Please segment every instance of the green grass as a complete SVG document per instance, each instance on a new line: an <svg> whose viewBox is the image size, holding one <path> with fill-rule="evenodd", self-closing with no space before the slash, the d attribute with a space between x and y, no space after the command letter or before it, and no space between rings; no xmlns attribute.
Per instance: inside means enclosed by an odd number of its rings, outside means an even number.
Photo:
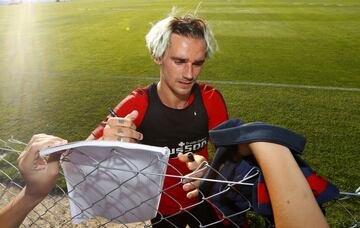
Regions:
<svg viewBox="0 0 360 228"><path fill-rule="evenodd" d="M57 135L72 141L86 138L101 119L107 115L107 106L114 106L135 87L148 85L151 81L143 77L158 77L158 68L151 60L145 46L144 37L150 26L149 22L155 22L166 15L174 4L185 12L195 10L198 1L94 1L83 0L64 3L0 6L0 139L6 139L12 135L19 140L28 141L33 134L41 132ZM336 0L320 1L300 0L295 3L288 1L203 1L198 14L209 20L219 42L220 50L205 66L200 79L211 80L258 82L360 88L360 3L356 1L344 1ZM248 121L263 121L289 128L304 135L308 141L304 157L316 171L338 185L342 191L354 191L360 184L358 149L360 132L360 92L256 86L213 84L223 93L231 116ZM352 221L338 207L330 207L327 217L333 227L350 226ZM346 206L360 219L359 199Z"/></svg>

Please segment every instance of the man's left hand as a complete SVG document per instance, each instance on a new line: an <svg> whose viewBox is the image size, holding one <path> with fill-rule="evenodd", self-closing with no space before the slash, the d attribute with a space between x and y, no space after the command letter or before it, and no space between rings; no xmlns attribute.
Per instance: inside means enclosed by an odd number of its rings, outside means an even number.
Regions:
<svg viewBox="0 0 360 228"><path fill-rule="evenodd" d="M195 178L203 177L207 170L206 166L202 168L200 166L204 164L206 161L205 157L198 155L190 153L185 154L181 153L178 154L178 159L183 162L186 162L187 167L193 172L185 176L188 177L197 177ZM183 190L187 192L187 198L193 198L198 196L199 192L198 188L200 184L200 180L185 179L185 183L183 186Z"/></svg>

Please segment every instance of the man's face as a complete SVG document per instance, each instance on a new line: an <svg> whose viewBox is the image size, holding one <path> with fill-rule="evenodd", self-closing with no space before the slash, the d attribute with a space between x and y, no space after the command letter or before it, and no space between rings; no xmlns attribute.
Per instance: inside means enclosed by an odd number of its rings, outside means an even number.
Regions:
<svg viewBox="0 0 360 228"><path fill-rule="evenodd" d="M170 38L170 47L165 51L164 56L159 60L154 61L160 65L160 79L161 89L165 90L167 95L173 95L179 98L186 98L191 94L191 90L199 75L206 57L206 44L204 39L199 39L186 37L175 34L172 34Z"/></svg>

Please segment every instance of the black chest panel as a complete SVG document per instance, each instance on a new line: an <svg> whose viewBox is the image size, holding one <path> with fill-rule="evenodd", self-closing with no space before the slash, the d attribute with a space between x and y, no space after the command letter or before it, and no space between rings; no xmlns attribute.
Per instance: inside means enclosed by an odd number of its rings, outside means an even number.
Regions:
<svg viewBox="0 0 360 228"><path fill-rule="evenodd" d="M204 148L207 144L208 138L208 117L201 97L199 85L195 84L193 88L194 98L193 103L184 109L173 109L165 106L161 101L157 93L157 85L154 83L149 86L147 91L148 95L148 107L138 131L142 132L144 137L141 143L156 146L165 146L169 148L171 152L171 157L175 157L180 152L197 152Z"/></svg>

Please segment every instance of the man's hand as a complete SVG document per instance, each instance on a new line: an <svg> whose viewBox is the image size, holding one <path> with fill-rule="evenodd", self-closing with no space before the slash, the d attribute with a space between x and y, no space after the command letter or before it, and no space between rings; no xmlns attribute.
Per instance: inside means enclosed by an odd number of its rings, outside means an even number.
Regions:
<svg viewBox="0 0 360 228"><path fill-rule="evenodd" d="M25 194L35 198L42 198L46 196L51 190L56 182L59 170L59 159L61 155L60 153L52 154L49 157L47 161L39 155L39 150L52 146L54 146L68 143L67 141L57 137L43 134L39 134L33 136L25 149L18 158L18 164L20 172L24 179L26 184Z"/></svg>
<svg viewBox="0 0 360 228"><path fill-rule="evenodd" d="M33 136L25 149L18 158L18 163L19 169L26 183L26 185L18 195L9 203L0 210L0 221L1 227L10 228L19 227L22 222L30 211L47 196L54 186L56 182L59 169L59 160L61 153L51 154L48 160L46 160L39 155L39 150L49 147L67 143L67 141L57 137L43 134L39 134Z"/></svg>
<svg viewBox="0 0 360 228"><path fill-rule="evenodd" d="M178 155L178 159L183 162L186 162L187 167L194 172L191 173L185 176L190 177L194 177L198 178L204 176L208 168L202 165L205 164L206 160L203 156L190 153L184 154L183 153L179 153ZM200 184L200 180L197 180L185 179L185 183L183 186L183 190L187 192L187 198L193 198L198 196L199 192L198 188Z"/></svg>
<svg viewBox="0 0 360 228"><path fill-rule="evenodd" d="M138 111L135 110L130 113L124 118L116 117L110 117L107 121L107 123L104 129L103 138L103 140L111 140L115 141L118 140L124 142L136 142L143 139L143 135L140 132L136 131L136 125L134 124L134 120L136 119L138 115Z"/></svg>

